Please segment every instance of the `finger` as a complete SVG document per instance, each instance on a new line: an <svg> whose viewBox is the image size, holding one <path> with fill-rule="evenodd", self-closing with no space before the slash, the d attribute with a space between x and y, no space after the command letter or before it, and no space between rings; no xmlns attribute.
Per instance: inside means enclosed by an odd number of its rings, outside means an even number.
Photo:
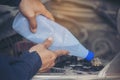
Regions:
<svg viewBox="0 0 120 80"><path fill-rule="evenodd" d="M50 62L43 66L42 67L40 70L45 70L43 69L52 68L55 64L55 62L51 61L53 62Z"/></svg>
<svg viewBox="0 0 120 80"><path fill-rule="evenodd" d="M51 46L53 39L54 38L50 37L46 40L45 41L43 44L45 48L49 48Z"/></svg>
<svg viewBox="0 0 120 80"><path fill-rule="evenodd" d="M28 16L29 24L30 24L30 28L31 32L35 33L37 29L36 30L37 27L36 16L34 15L30 16Z"/></svg>
<svg viewBox="0 0 120 80"><path fill-rule="evenodd" d="M55 51L54 51L57 57L64 55L68 55L69 52L66 50L57 50Z"/></svg>
<svg viewBox="0 0 120 80"><path fill-rule="evenodd" d="M50 65L46 67L39 70L41 72L45 72L51 69L55 64L56 63L51 63L53 64L48 64Z"/></svg>
<svg viewBox="0 0 120 80"><path fill-rule="evenodd" d="M41 70L40 69L40 73L46 72L50 70L50 68L45 69Z"/></svg>
<svg viewBox="0 0 120 80"><path fill-rule="evenodd" d="M49 19L53 20L54 22L54 18L53 15L47 10L45 10L39 13L41 14Z"/></svg>
<svg viewBox="0 0 120 80"><path fill-rule="evenodd" d="M42 72L46 72L50 70L55 64L54 62L51 67L41 70L39 71Z"/></svg>
<svg viewBox="0 0 120 80"><path fill-rule="evenodd" d="M51 64L50 67L51 69L55 64L55 62Z"/></svg>

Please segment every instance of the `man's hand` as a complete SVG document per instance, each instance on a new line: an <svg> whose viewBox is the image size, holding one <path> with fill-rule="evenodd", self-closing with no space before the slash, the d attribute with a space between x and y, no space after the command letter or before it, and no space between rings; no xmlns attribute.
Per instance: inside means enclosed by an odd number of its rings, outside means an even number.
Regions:
<svg viewBox="0 0 120 80"><path fill-rule="evenodd" d="M36 32L37 25L36 18L37 15L41 14L52 20L54 20L53 16L51 14L40 1L41 0L21 0L21 1L19 5L20 10L24 16L28 19L30 26L31 33L32 31L33 33Z"/></svg>
<svg viewBox="0 0 120 80"><path fill-rule="evenodd" d="M36 51L39 55L41 57L42 63L42 67L40 68L40 72L44 72L48 70L54 66L55 65L55 61L57 57L63 55L67 55L68 53L68 51L64 50L60 50L52 51L48 50L49 47L52 43L52 38L48 38L43 44L39 44L32 47L29 51L29 52Z"/></svg>

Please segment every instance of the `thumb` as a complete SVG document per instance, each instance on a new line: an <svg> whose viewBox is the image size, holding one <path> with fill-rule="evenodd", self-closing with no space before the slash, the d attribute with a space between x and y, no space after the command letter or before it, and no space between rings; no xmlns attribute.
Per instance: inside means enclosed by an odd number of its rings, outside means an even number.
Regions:
<svg viewBox="0 0 120 80"><path fill-rule="evenodd" d="M31 32L35 33L37 29L36 30L37 27L36 16L31 16L33 17L28 17L29 22L30 26L30 28Z"/></svg>
<svg viewBox="0 0 120 80"><path fill-rule="evenodd" d="M57 57L64 55L68 55L69 52L66 50L57 50L55 51L54 51Z"/></svg>
<svg viewBox="0 0 120 80"><path fill-rule="evenodd" d="M44 41L43 44L45 48L49 48L51 46L53 39L54 38L50 37Z"/></svg>
<svg viewBox="0 0 120 80"><path fill-rule="evenodd" d="M53 16L48 10L45 10L39 13L41 14L49 19L53 20L54 22L55 20Z"/></svg>

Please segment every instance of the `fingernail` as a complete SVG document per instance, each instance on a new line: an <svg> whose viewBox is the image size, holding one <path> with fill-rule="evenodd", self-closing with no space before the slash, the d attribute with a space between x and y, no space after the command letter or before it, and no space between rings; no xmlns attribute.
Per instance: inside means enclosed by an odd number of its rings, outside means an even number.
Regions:
<svg viewBox="0 0 120 80"><path fill-rule="evenodd" d="M52 18L53 21L56 21L54 20L56 19Z"/></svg>
<svg viewBox="0 0 120 80"><path fill-rule="evenodd" d="M32 29L30 30L34 33L38 30L36 29L30 28Z"/></svg>
<svg viewBox="0 0 120 80"><path fill-rule="evenodd" d="M48 40L52 41L54 39L51 37L49 37Z"/></svg>

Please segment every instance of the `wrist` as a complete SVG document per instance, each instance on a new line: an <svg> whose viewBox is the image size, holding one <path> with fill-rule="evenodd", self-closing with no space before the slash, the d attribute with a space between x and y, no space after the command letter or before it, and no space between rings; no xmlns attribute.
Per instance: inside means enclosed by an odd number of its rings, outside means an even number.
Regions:
<svg viewBox="0 0 120 80"><path fill-rule="evenodd" d="M28 0L19 0L19 7L20 5L25 5L28 2ZM30 1L30 0L29 0Z"/></svg>
<svg viewBox="0 0 120 80"><path fill-rule="evenodd" d="M19 5L21 1L22 0L13 0L10 2L14 1L13 4L14 2L15 6L19 6Z"/></svg>
<svg viewBox="0 0 120 80"><path fill-rule="evenodd" d="M39 55L40 59L41 58L38 52L37 51L33 51L29 50L28 52L30 53L34 53Z"/></svg>

